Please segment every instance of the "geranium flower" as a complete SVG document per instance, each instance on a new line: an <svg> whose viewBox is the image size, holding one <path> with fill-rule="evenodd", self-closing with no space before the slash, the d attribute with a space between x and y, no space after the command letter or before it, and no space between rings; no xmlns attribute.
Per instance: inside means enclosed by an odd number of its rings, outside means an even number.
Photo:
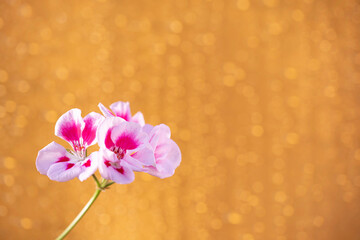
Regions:
<svg viewBox="0 0 360 240"><path fill-rule="evenodd" d="M149 142L153 150L155 159L155 165L151 166L145 166L146 172L154 176L161 178L166 178L172 176L179 165L181 161L181 153L179 148L177 144L170 138L171 134L170 129L167 125L163 124L158 125L154 127L148 124L143 127L143 131L147 133L149 137Z"/></svg>
<svg viewBox="0 0 360 240"><path fill-rule="evenodd" d="M105 117L119 117L127 121L131 122L135 122L144 127L145 123L143 115L141 112L137 112L133 117L131 114L129 103L130 102L125 102L119 101L110 105L111 112L108 108L107 108L101 103L98 104L98 106L101 111Z"/></svg>
<svg viewBox="0 0 360 240"><path fill-rule="evenodd" d="M154 154L148 140L148 135L144 132L139 124L134 122L127 122L122 118L116 117L112 117L104 120L97 131L98 143L100 147L99 156L99 170L102 177L109 180L113 180L114 182L124 184L131 183L134 179L134 171L144 171L145 166L151 166L155 165L155 161Z"/></svg>
<svg viewBox="0 0 360 240"><path fill-rule="evenodd" d="M161 178L171 177L181 162L181 152L176 143L170 139L170 128L163 124L157 126L145 125L143 114L139 112L132 116L128 102L117 102L110 105L111 112L99 102L99 108L105 116L92 112L84 118L81 117L81 109L71 109L60 117L56 123L55 130L55 135L65 140L71 145L72 149L66 149L54 141L39 151L36 161L36 168L42 174L46 175L52 180L63 182L78 177L81 182L92 175L96 184L95 193L81 211L64 231L56 239L64 239L89 209L102 191L106 190L114 183L126 184L131 182L135 179L134 171L142 171ZM87 157L87 148L97 142L100 150ZM103 178L100 182L94 173L98 168Z"/></svg>
<svg viewBox="0 0 360 240"><path fill-rule="evenodd" d="M72 150L67 150L61 145L54 142L51 143L39 151L36 161L37 170L42 174L47 175L52 180L63 182L78 177L80 181L83 181L93 174L97 170L98 162L98 152L94 152L90 156L86 156L86 148L95 144L97 140L96 135L97 128L104 118L103 116L97 113L93 112L89 114L84 118L81 117L81 110L77 109L71 109L60 117L57 122L55 128L55 135L65 140L72 146Z"/></svg>

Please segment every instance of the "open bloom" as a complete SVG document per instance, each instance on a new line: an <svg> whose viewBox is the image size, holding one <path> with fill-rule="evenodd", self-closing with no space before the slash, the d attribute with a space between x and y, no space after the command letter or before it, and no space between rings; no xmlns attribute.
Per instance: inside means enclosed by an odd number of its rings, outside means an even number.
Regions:
<svg viewBox="0 0 360 240"><path fill-rule="evenodd" d="M153 152L148 140L148 135L144 132L139 124L134 122L128 122L121 118L117 117L112 117L104 120L97 131L98 143L100 147L99 156L99 170L102 177L109 180L113 180L115 182L125 184L132 182L134 179L134 171L144 171L146 166L155 166L155 160Z"/></svg>
<svg viewBox="0 0 360 240"><path fill-rule="evenodd" d="M55 135L65 140L72 146L72 150L67 150L62 146L54 142L51 143L39 151L36 161L37 170L42 174L47 175L52 180L62 182L70 180L76 177L81 181L85 180L97 170L98 162L98 152L94 152L90 156L86 157L86 148L96 143L96 132L99 125L105 117L97 113L93 112L89 114L84 118L81 117L81 110L77 109L71 109L60 117L57 122L55 128Z"/></svg>
<svg viewBox="0 0 360 240"><path fill-rule="evenodd" d="M141 112L137 112L133 117L131 114L129 103L130 102L125 102L119 101L110 105L110 107L111 111L102 104L100 102L98 106L101 111L105 117L119 117L127 121L131 122L135 122L144 127L145 123L143 115Z"/></svg>
<svg viewBox="0 0 360 240"><path fill-rule="evenodd" d="M179 165L181 161L181 153L179 148L177 144L170 138L171 134L169 127L164 124L161 124L154 127L148 124L143 127L143 131L147 133L149 137L149 142L153 150L155 159L155 165L151 166L145 166L146 172L152 175L160 178L164 178L172 176Z"/></svg>

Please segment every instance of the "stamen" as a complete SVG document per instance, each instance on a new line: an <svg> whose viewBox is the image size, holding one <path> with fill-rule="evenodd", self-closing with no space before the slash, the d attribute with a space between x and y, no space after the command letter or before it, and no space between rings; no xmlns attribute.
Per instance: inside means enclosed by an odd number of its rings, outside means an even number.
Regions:
<svg viewBox="0 0 360 240"><path fill-rule="evenodd" d="M116 155L118 159L119 160L123 159L126 153L126 150L120 149L122 148L114 147L113 146L112 150Z"/></svg>
<svg viewBox="0 0 360 240"><path fill-rule="evenodd" d="M86 155L86 148L82 143L82 139L80 139L80 141L73 142L73 147L76 153L79 157L79 158L84 159Z"/></svg>

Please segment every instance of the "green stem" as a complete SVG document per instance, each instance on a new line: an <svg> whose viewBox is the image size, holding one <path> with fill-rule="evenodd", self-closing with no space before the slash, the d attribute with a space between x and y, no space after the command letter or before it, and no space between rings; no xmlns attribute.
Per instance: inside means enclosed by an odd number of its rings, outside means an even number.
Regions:
<svg viewBox="0 0 360 240"><path fill-rule="evenodd" d="M56 239L57 240L61 240L65 238L69 233L76 225L81 219L89 209L94 202L97 198L101 192L102 190L101 188L97 188L93 196L92 197L84 207L81 211L76 217L69 225Z"/></svg>
<svg viewBox="0 0 360 240"><path fill-rule="evenodd" d="M105 189L115 183L116 182L109 182L111 183L107 183L103 188Z"/></svg>
<svg viewBox="0 0 360 240"><path fill-rule="evenodd" d="M98 179L94 173L92 176L94 179L96 183L98 188L101 188L101 185Z"/></svg>
<svg viewBox="0 0 360 240"><path fill-rule="evenodd" d="M105 179L100 183L97 177L96 178L95 174L92 175L96 183L97 187L97 188L93 196L92 197L84 207L81 211L76 217L69 225L56 239L57 240L61 240L65 238L69 233L76 225L81 219L89 209L98 197L101 192L114 183L115 182L112 182L108 183L108 180Z"/></svg>

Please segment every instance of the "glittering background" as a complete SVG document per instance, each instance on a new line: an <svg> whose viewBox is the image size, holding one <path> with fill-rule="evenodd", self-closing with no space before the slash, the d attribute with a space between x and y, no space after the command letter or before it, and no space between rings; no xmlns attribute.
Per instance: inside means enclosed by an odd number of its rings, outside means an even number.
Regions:
<svg viewBox="0 0 360 240"><path fill-rule="evenodd" d="M135 182L129 185L116 185L102 195L68 239L227 239L254 240L359 239L360 137L359 93L360 87L360 1L350 0L314 1L250 0L112 1L35 1L3 0L0 4L0 239L51 239L61 232L95 191L92 178L81 184L77 179L66 183L53 182L35 170L36 152L53 140L67 145L53 135L56 119L72 107L82 108L84 115L91 111L98 111L96 106L100 101L106 105L119 100L130 101L133 112L142 111L150 124L166 123L171 127L173 139L179 144L183 154L182 163L172 178L161 180L141 173L137 174Z"/></svg>

